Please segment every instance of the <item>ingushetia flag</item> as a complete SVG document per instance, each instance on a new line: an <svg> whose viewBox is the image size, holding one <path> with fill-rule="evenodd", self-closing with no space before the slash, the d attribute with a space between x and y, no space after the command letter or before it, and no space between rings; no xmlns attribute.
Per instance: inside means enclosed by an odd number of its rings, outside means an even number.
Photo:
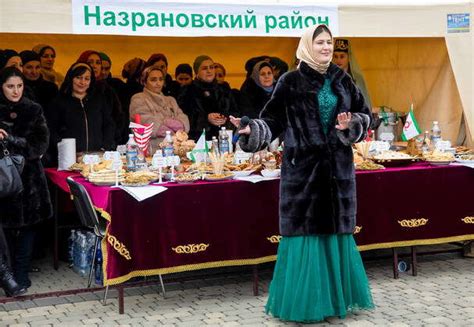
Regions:
<svg viewBox="0 0 474 327"><path fill-rule="evenodd" d="M421 129L420 129L415 117L413 110L413 104L411 104L409 112L402 132L401 137L403 141L407 141L415 137L421 133Z"/></svg>

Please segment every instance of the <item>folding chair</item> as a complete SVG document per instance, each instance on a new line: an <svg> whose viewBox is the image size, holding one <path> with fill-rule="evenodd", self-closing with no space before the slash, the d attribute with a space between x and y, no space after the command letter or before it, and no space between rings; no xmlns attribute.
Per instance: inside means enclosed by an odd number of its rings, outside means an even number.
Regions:
<svg viewBox="0 0 474 327"><path fill-rule="evenodd" d="M86 286L89 288L92 282L92 276L97 253L97 248L98 242L102 240L105 236L106 228L106 224L105 220L98 217L88 193L84 186L76 182L71 177L67 177L67 182L69 186L71 194L73 195L73 200L81 222L83 226L93 230L96 237L91 267L89 273L88 285ZM163 294L165 298L165 289L161 274L159 278ZM108 286L106 286L103 302L104 305L106 302L108 290Z"/></svg>

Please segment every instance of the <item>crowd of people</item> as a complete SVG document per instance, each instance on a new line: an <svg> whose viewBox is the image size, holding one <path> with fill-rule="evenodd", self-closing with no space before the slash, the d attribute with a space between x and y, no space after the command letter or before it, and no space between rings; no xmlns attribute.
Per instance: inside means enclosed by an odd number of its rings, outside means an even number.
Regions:
<svg viewBox="0 0 474 327"><path fill-rule="evenodd" d="M361 93L354 83L361 84L356 65L348 59L350 49L347 40L338 40L334 48L329 30L321 26L304 34L297 52L298 70L286 74L289 65L277 57L261 56L251 58L245 63L246 77L240 89L234 89L225 81L226 67L206 55L197 56L192 64L180 63L171 76L167 58L163 53L152 53L148 59L134 58L126 62L121 73L124 80L111 76L112 59L106 54L95 50L83 51L64 76L53 68L57 54L53 47L42 44L20 52L10 49L0 51L0 143L11 152L23 155L26 163L21 177L25 188L21 194L0 199L1 223L6 232L0 232L0 283L8 296L16 296L25 292L31 284L29 277L36 225L51 216L51 203L43 166L56 166L57 144L62 138L75 138L77 152L113 150L128 139L129 123L139 115L141 124L154 123L151 148L156 149L168 131L184 130L196 141L205 129L208 140L218 134L220 127L234 128L239 123L235 117L249 116L252 120L246 132L250 137L241 139L243 149L255 151L265 146L278 135L284 135L285 151L282 175L282 196L280 205L282 240L267 311L286 320L309 321L324 318L329 312L341 316L346 315L345 296L353 297L355 307L372 307L365 274L352 237L355 213L355 189L350 146L364 135L370 123L370 107L365 99L366 87ZM322 259L316 264L299 257L308 247L317 252L329 252L347 264L344 278L360 286L347 295L338 283L322 297L337 297L338 307L304 312L289 308L294 302L292 296L281 297L281 294L306 293L306 284L298 284L296 273L304 272L310 278L320 276L320 265L332 270L338 268ZM328 280L319 278L316 291L333 279L329 275ZM308 293L308 298L303 301L304 306L311 306L313 293ZM339 159L335 163L328 157L332 151ZM341 183L332 185L331 173ZM314 193L305 192L312 185ZM297 261L306 267L295 266ZM283 282L294 279L289 285ZM291 183L286 179L291 175Z"/></svg>

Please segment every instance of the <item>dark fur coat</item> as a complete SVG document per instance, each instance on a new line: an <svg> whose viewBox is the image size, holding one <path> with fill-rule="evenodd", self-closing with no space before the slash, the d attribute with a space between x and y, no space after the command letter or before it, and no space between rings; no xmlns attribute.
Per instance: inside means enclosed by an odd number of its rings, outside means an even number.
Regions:
<svg viewBox="0 0 474 327"><path fill-rule="evenodd" d="M324 77L303 62L298 70L286 74L281 77L271 98L263 110L259 119L250 121L251 136L240 138L240 146L246 151L256 151L263 148L283 131L285 135L285 142L281 174L280 197L280 233L285 236L344 233L353 233L356 214L356 194L355 175L351 145L364 139L370 122L370 111L360 91L354 84L349 76L335 65L331 63L326 75L330 79L332 90L338 98L337 106L334 112L328 133L324 134L319 114L318 93L324 83ZM335 129L337 113L352 112L352 119L347 130L342 131Z"/></svg>
<svg viewBox="0 0 474 327"><path fill-rule="evenodd" d="M25 166L21 175L24 189L18 196L0 199L0 221L3 226L8 227L16 227L29 226L39 222L51 216L52 212L51 202L46 179L40 158L47 151L49 140L49 133L41 106L24 97L17 103L12 103L0 96L0 128L6 130L9 135L6 139L8 148L11 153L20 154L25 157Z"/></svg>

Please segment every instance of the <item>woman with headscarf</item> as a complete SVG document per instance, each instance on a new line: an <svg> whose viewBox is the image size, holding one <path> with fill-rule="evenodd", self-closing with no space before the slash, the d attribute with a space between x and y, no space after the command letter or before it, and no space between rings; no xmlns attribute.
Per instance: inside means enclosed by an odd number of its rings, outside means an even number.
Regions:
<svg viewBox="0 0 474 327"><path fill-rule="evenodd" d="M206 133L206 138L210 140L213 135L217 137L221 126L228 126L228 119L229 115L236 115L238 108L230 89L224 87L216 82L215 75L215 68L214 61L207 55L197 56L192 66L196 76L191 84L182 88L178 100L179 106L189 118L190 122L190 127L189 138L197 140L205 129Z"/></svg>
<svg viewBox="0 0 474 327"><path fill-rule="evenodd" d="M0 95L0 139L5 142L9 153L22 155L25 159L25 164L21 177L23 185L23 190L20 194L0 199L0 211L1 223L4 228L9 228L10 242L10 250L12 254L12 263L16 281L21 287L26 289L31 286L29 275L36 225L52 215L52 210L47 182L41 162L41 158L48 148L49 133L41 106L27 98L23 96L24 84L24 75L14 67L7 67L0 72L0 84L2 88ZM3 255L0 261L0 275L4 259Z"/></svg>
<svg viewBox="0 0 474 327"><path fill-rule="evenodd" d="M179 92L180 86L177 82L173 80L170 74L168 74L168 62L167 58L164 54L160 53L155 53L150 56L146 63L145 67L155 66L159 68L164 72L165 76L165 82L162 93L167 96L172 96L176 98Z"/></svg>
<svg viewBox="0 0 474 327"><path fill-rule="evenodd" d="M159 68L154 66L150 66L143 71L142 76L142 83L144 86L143 92L134 95L131 100L130 107L130 119L133 120L136 114L140 115L140 121L145 124L154 123L153 130L151 137L151 147L153 151L159 148L159 143L163 140L166 135L166 131L171 131L174 135L179 129L189 133L189 122L188 118L179 107L174 97L164 95L162 91L165 78L164 72Z"/></svg>
<svg viewBox="0 0 474 327"><path fill-rule="evenodd" d="M285 144L281 171L280 194L280 233L282 237L279 244L277 259L265 311L282 320L305 322L321 321L330 316L344 317L354 310L373 308L373 302L365 270L353 237L356 212L356 193L355 176L351 145L365 138L370 121L370 112L360 91L349 76L331 62L333 51L333 37L327 26L317 25L306 29L299 43L296 56L301 60L298 69L283 75L278 82L271 98L262 111L259 119L251 120L247 127L238 131L242 135L239 141L241 148L246 151L254 152L264 148L281 133L285 132ZM235 125L239 124L239 119L230 117Z"/></svg>
<svg viewBox="0 0 474 327"><path fill-rule="evenodd" d="M64 76L60 73L54 70L54 65L56 56L56 52L54 48L48 45L44 44L37 44L32 50L39 54L41 62L41 73L44 79L47 81L55 83L59 88L64 80Z"/></svg>
<svg viewBox="0 0 474 327"><path fill-rule="evenodd" d="M76 62L79 63L85 63L92 67L95 80L93 87L95 88L95 92L102 94L111 110L111 114L115 124L114 135L114 140L115 144L124 144L128 141L129 127L129 121L128 116L123 108L120 100L117 94L111 86L107 82L107 80L103 79L102 72L102 60L99 52L92 50L86 50L81 54Z"/></svg>
<svg viewBox="0 0 474 327"><path fill-rule="evenodd" d="M274 87L273 69L270 63L265 61L261 61L254 65L253 71L250 77L250 82L240 89L239 106L241 115L251 118L258 118L260 112L271 97Z"/></svg>
<svg viewBox="0 0 474 327"><path fill-rule="evenodd" d="M50 151L56 151L56 145L63 138L76 138L76 152L84 152L110 150L115 149L114 136L114 122L111 115L111 109L108 101L103 95L95 89L95 76L93 70L88 64L82 63L75 63L69 69L67 73L58 95L49 105L47 113L48 124L51 132L51 144ZM57 158L53 153L50 157Z"/></svg>

